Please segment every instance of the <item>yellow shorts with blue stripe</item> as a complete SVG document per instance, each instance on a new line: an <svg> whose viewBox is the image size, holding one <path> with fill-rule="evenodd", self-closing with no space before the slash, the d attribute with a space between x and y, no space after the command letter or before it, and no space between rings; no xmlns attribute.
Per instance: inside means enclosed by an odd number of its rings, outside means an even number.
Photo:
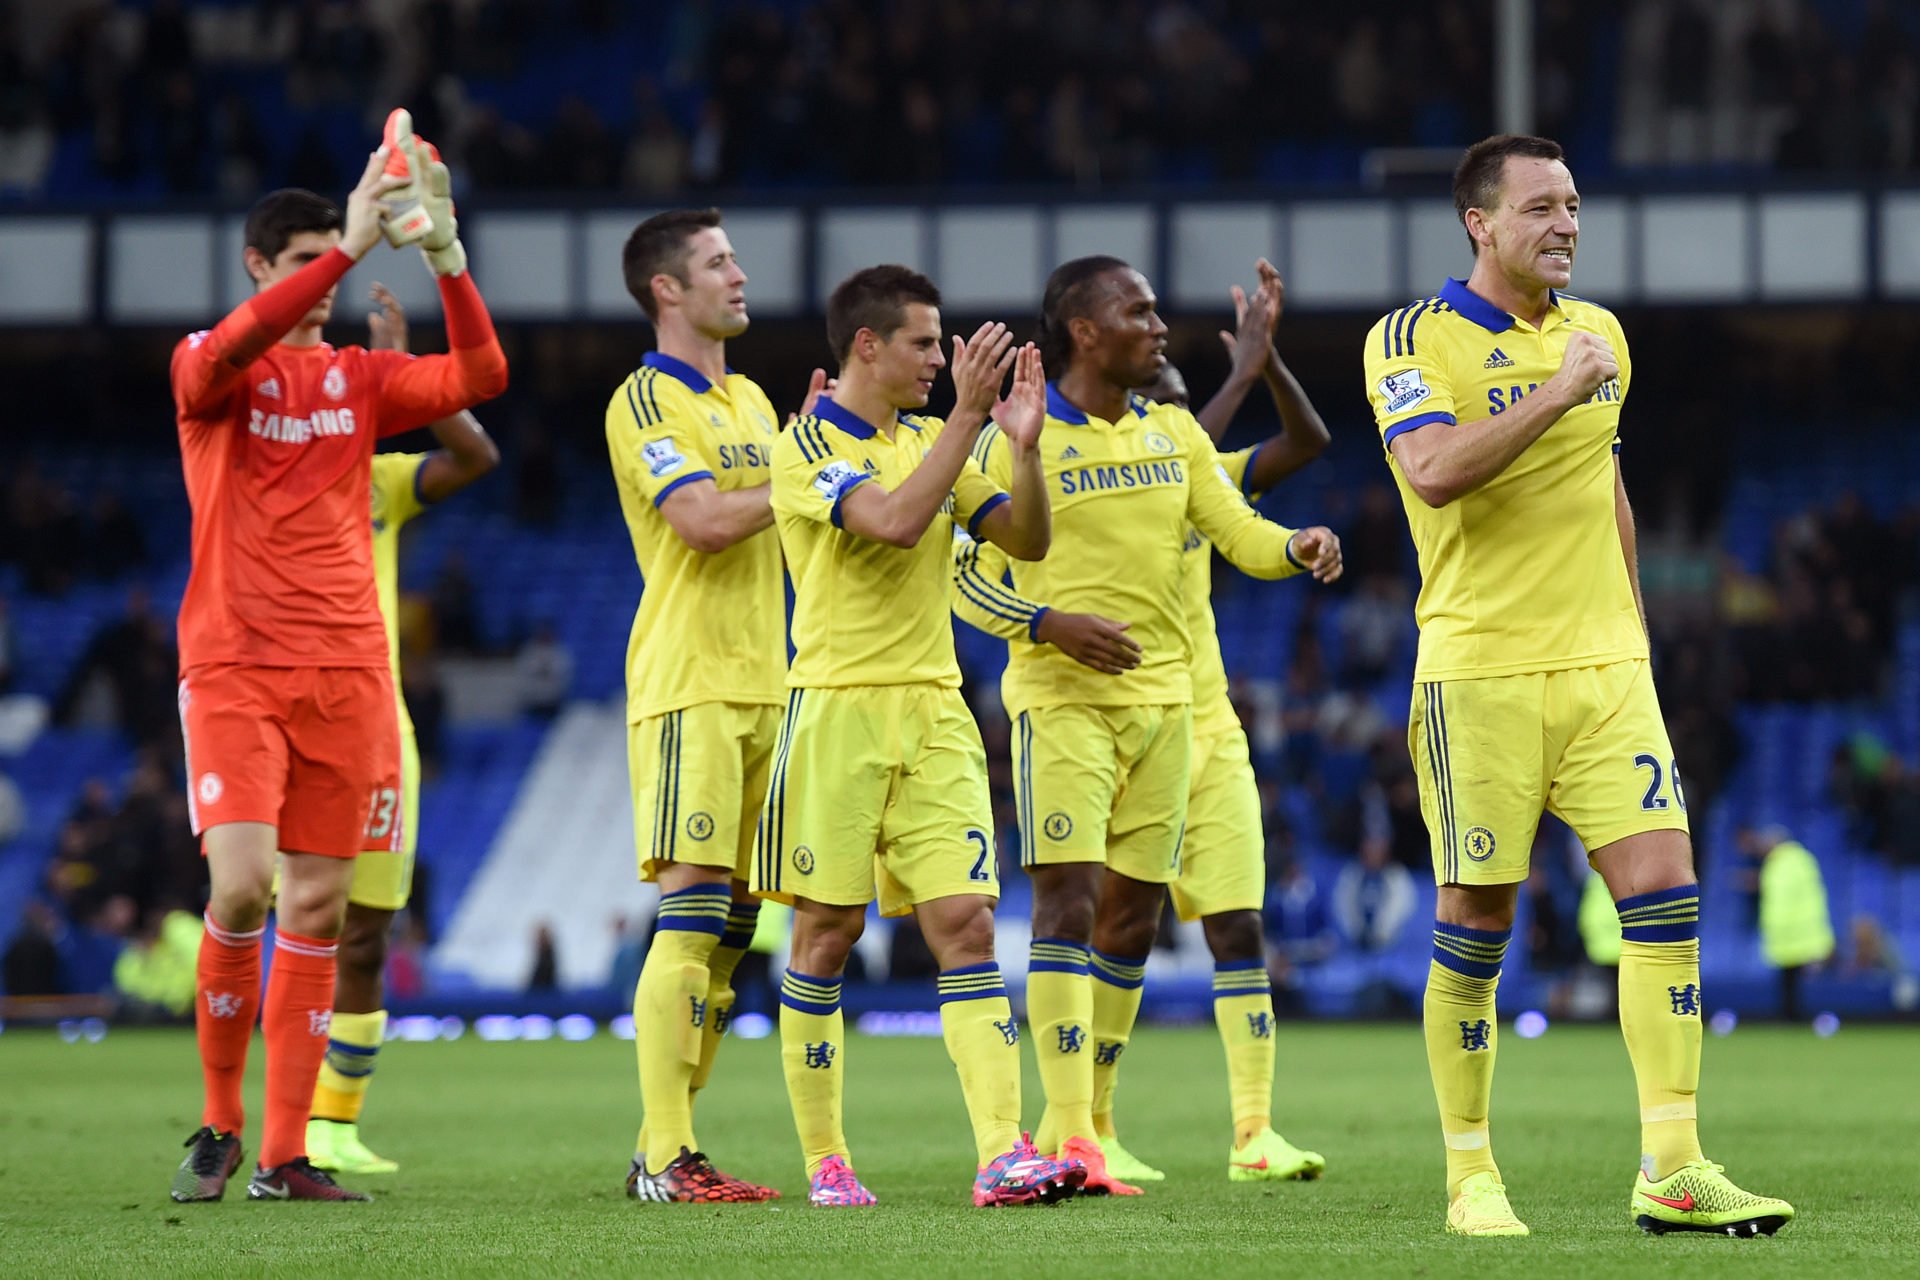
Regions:
<svg viewBox="0 0 1920 1280"><path fill-rule="evenodd" d="M905 915L917 904L964 893L999 897L986 757L976 722L957 689L916 685L791 690L758 834L750 884L754 893L790 904L798 898L843 907L878 901L883 915Z"/></svg>
<svg viewBox="0 0 1920 1280"><path fill-rule="evenodd" d="M754 830L766 793L781 710L776 705L709 702L639 720L629 725L628 752L639 876L644 881L656 880L664 866L686 863L728 872L736 879L745 879L752 852Z"/></svg>
<svg viewBox="0 0 1920 1280"><path fill-rule="evenodd" d="M1189 704L1094 707L1075 705L1036 708L1018 713L1014 720L1012 750L1023 868L1098 861L1117 873L1149 883L1171 883L1178 874L1189 798L1192 712Z"/></svg>
<svg viewBox="0 0 1920 1280"><path fill-rule="evenodd" d="M1261 910L1265 886L1265 844L1261 801L1245 732L1236 720L1231 727L1193 737L1188 809L1178 877L1171 886L1171 897L1180 920L1194 920L1230 911Z"/></svg>
<svg viewBox="0 0 1920 1280"><path fill-rule="evenodd" d="M404 714L400 717L401 739L401 814L403 843L401 850L376 849L363 851L356 858L349 893L349 903L376 910L397 911L405 907L410 896L418 839L420 764L416 736L410 720Z"/></svg>
<svg viewBox="0 0 1920 1280"><path fill-rule="evenodd" d="M1589 853L1626 837L1652 830L1688 830L1685 798L1647 661L1631 660L1590 668L1416 684L1410 710L1409 743L1431 842L1437 884L1511 884L1525 879L1540 812L1552 812L1571 827Z"/></svg>

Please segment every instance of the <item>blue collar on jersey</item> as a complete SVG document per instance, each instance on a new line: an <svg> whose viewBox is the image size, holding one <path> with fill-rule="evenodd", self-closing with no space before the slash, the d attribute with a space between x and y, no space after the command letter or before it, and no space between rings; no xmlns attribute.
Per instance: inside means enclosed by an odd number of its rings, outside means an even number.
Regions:
<svg viewBox="0 0 1920 1280"><path fill-rule="evenodd" d="M877 434L878 428L824 394L816 399L813 416L830 423L858 439L868 439ZM923 429L903 412L896 412L896 421L917 433Z"/></svg>
<svg viewBox="0 0 1920 1280"><path fill-rule="evenodd" d="M654 368L681 381L696 394L703 394L712 389L714 384L690 364L656 350L646 353L642 362L644 366Z"/></svg>
<svg viewBox="0 0 1920 1280"><path fill-rule="evenodd" d="M1470 289L1464 280L1449 277L1438 294L1439 300L1453 307L1458 313L1491 333L1502 333L1513 327L1516 322L1515 317L1494 305ZM1556 291L1548 290L1550 308L1560 306L1560 297Z"/></svg>
<svg viewBox="0 0 1920 1280"><path fill-rule="evenodd" d="M1072 425L1088 425L1089 416L1061 394L1053 380L1046 383L1046 411L1048 416ZM1139 397L1130 395L1129 407L1138 418L1147 418L1147 410Z"/></svg>

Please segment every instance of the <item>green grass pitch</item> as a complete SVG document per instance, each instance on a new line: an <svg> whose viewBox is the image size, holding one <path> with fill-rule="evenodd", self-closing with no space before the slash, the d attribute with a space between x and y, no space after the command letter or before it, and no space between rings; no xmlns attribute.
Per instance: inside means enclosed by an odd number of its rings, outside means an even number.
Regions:
<svg viewBox="0 0 1920 1280"><path fill-rule="evenodd" d="M1442 1157L1417 1027L1281 1025L1276 1116L1283 1133L1329 1156L1327 1178L1312 1184L1234 1185L1225 1182L1226 1112L1220 1047L1210 1029L1142 1029L1123 1071L1121 1122L1131 1148L1170 1175L1141 1199L1076 1201L1053 1209L977 1211L966 1200L973 1158L957 1086L939 1041L856 1038L847 1046L849 1135L859 1171L883 1202L874 1210L809 1210L773 1040L729 1045L700 1110L702 1142L727 1169L782 1187L787 1197L771 1206L660 1207L626 1201L620 1188L638 1116L631 1046L602 1034L590 1042L391 1044L383 1054L365 1129L375 1148L402 1161L400 1175L356 1181L377 1195L374 1205L250 1204L237 1180L222 1204L174 1206L165 1187L198 1111L192 1036L180 1031L119 1031L100 1044L66 1044L50 1033L10 1030L0 1037L0 1267L9 1275L619 1275L836 1280L841 1277L1403 1276L1871 1276L1913 1276L1920 1031L1852 1027L1825 1041L1800 1028L1747 1028L1708 1043L1703 1110L1707 1148L1742 1183L1792 1199L1802 1216L1772 1240L1644 1236L1627 1222L1627 1195L1637 1156L1631 1071L1616 1030L1557 1027L1537 1042L1503 1036L1495 1101L1495 1145L1517 1209L1535 1232L1529 1240L1464 1241L1442 1235ZM1027 1117L1036 1118L1041 1098L1028 1052ZM259 1041L248 1107L258 1109Z"/></svg>

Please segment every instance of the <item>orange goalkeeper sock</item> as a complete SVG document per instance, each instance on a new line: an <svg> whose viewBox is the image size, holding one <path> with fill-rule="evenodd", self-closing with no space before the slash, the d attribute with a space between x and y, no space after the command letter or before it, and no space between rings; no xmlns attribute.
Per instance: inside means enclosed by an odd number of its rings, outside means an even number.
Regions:
<svg viewBox="0 0 1920 1280"><path fill-rule="evenodd" d="M305 1129L320 1067L328 1046L336 969L337 941L303 936L278 928L262 1018L267 1047L265 1104L259 1164L272 1169L305 1154Z"/></svg>

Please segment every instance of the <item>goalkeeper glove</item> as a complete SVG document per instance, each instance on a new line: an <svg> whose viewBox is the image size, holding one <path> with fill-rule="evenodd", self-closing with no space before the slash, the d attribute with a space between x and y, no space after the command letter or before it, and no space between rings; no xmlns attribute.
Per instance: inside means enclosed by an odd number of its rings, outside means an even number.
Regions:
<svg viewBox="0 0 1920 1280"><path fill-rule="evenodd" d="M433 230L433 216L421 199L421 175L411 162L414 139L410 114L405 108L396 108L390 113L385 126L383 141L390 153L384 171L388 176L409 178L407 184L393 190L385 198L390 210L381 220L382 231L390 244L397 248L419 241Z"/></svg>
<svg viewBox="0 0 1920 1280"><path fill-rule="evenodd" d="M431 228L421 239L422 252L431 271L437 276L459 275L467 269L467 255L457 235L458 226L450 193L450 174L437 149L431 142L419 139L411 145L411 161L415 167L420 201L432 220Z"/></svg>

